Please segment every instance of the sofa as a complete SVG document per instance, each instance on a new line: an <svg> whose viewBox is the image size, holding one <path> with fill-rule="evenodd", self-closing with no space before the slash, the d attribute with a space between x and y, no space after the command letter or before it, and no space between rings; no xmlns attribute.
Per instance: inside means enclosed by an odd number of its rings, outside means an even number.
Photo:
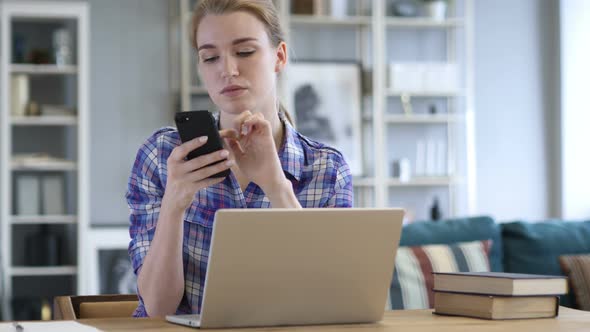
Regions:
<svg viewBox="0 0 590 332"><path fill-rule="evenodd" d="M590 221L571 222L556 220L550 220L539 222L514 221L503 223L497 223L493 218L486 216L475 217L434 221L414 222L403 227L396 263L396 269L401 271L409 264L416 264L418 269L423 268L422 263L414 263L410 260L400 258L401 253L407 248L438 247L433 245L447 245L455 252L460 250L453 248L453 244L464 244L460 249L468 256L474 256L471 252L476 248L483 247L487 255L490 270L497 272L523 273L549 275L565 275L560 262L560 256L590 254ZM400 283L396 280L398 271L395 271L390 290L390 299L393 303L398 298L397 304L389 305L393 309L406 309L398 299L403 296L410 297L415 296L411 287L400 290ZM576 308L575 299L571 290L568 294L560 298L560 305ZM472 241L481 241L485 245L468 247L465 243L478 243ZM428 275L424 274L417 277L427 279Z"/></svg>

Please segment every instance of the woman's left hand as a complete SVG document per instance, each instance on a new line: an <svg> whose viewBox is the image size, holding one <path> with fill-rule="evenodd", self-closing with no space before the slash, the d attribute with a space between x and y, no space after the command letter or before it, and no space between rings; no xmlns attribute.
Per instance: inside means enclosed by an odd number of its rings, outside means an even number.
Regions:
<svg viewBox="0 0 590 332"><path fill-rule="evenodd" d="M286 180L277 151L270 122L260 113L253 114L249 111L245 111L233 121L233 129L219 131L221 135L232 152L239 170L252 182L256 183L267 194L283 186Z"/></svg>

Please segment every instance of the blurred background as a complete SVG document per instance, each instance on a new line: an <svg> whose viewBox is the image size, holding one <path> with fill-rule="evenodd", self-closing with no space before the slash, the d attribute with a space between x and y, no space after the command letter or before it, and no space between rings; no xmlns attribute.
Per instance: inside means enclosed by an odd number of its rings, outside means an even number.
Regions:
<svg viewBox="0 0 590 332"><path fill-rule="evenodd" d="M590 2L581 0L276 0L287 34L291 62L280 80L281 97L302 133L341 149L352 168L356 207L404 207L407 211L406 223L481 215L493 216L497 221L558 219L577 220L590 217L590 159L588 152L590 114L586 101L586 80L590 75ZM50 317L52 296L64 294L135 293L135 280L126 251L128 241L128 211L124 195L130 170L140 144L158 128L173 124L173 112L202 109L216 111L200 81L186 31L195 0L122 0L50 1L0 0L0 79L0 203L2 319L36 319Z"/></svg>

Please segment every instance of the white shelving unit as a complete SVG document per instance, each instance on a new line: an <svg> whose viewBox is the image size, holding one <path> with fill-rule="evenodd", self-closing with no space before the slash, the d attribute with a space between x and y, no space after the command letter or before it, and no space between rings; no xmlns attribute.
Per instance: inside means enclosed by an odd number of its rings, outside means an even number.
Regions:
<svg viewBox="0 0 590 332"><path fill-rule="evenodd" d="M445 217L466 214L473 211L475 202L475 175L473 133L474 120L473 109L473 8L472 0L461 0L450 2L448 18L440 20L424 17L410 18L387 16L387 7L393 2L385 0L370 0L370 13L357 11L357 15L333 17L328 15L303 15L290 13L291 0L277 0L278 8L287 33L287 41L291 48L301 54L301 46L295 45L294 40L301 40L301 35L291 38L298 28L304 28L307 34L317 28L318 33L338 29L349 31L355 44L354 51L350 58L360 63L363 69L370 72L371 91L362 98L370 98L370 103L363 102L362 119L364 131L369 131L370 142L365 141L363 156L370 159L367 175L354 177L355 196L361 195L357 202L361 206L383 207L400 205L393 195L392 190L403 195L404 191L429 190L442 190L447 194L446 205L442 206ZM443 62L457 64L461 78L461 89L431 91L396 91L391 89L388 83L388 63L392 62L388 42L391 34L407 31L418 31L417 36L424 31L433 31L442 34L445 46ZM434 128L446 130L446 173L439 176L414 176L407 182L389 176L390 152L405 148L388 136L391 131L428 131ZM194 69L191 64L193 54L190 50L186 26L181 26L180 75L180 98L183 110L191 109L193 95L206 95L205 89L194 85ZM389 105L391 100L409 98L412 104L433 100L443 100L446 111L435 114L419 113L405 114L391 113ZM193 4L198 1L178 0L179 16L178 22L188 25ZM282 75L279 90L283 93L282 100L287 101L284 87L289 75ZM330 50L333 40L323 40L314 44ZM408 59L412 62L430 62L423 59ZM424 194L424 201L431 200L429 194ZM357 5L362 2L354 0L347 3Z"/></svg>
<svg viewBox="0 0 590 332"><path fill-rule="evenodd" d="M0 3L1 18L0 91L1 101L0 110L0 212L2 295L2 316L5 321L13 319L12 301L19 291L15 286L15 278L36 278L40 284L46 283L49 289L51 282L44 279L64 276L71 277L73 284L65 286L74 293L83 292L82 285L85 278L85 236L89 222L89 63L89 5L84 2L39 2L20 1ZM58 80L70 79L71 84L63 84L63 100L73 100L72 106L76 110L75 115L53 116L13 116L11 108L11 77L16 74L29 76L30 80L45 80L49 77ZM14 179L19 172L41 176L45 174L58 174L64 178L66 214L21 215L13 208L16 203ZM65 230L61 241L67 241L74 253L61 266L36 266L24 265L25 259L16 259L15 242L25 240L15 237L18 229L24 227L74 227L73 237ZM51 40L52 29L57 26L71 31L74 65L13 63L13 33L33 33L26 36L31 48L40 40ZM24 152L18 150L24 148L25 152L44 153L62 149L65 157L29 162L14 159L15 153ZM51 142L52 137L35 138L41 133L56 133L68 138ZM39 97L38 90L45 88L31 83L29 89L31 98ZM23 139L39 140L23 148L17 148ZM19 32L24 25L28 28ZM51 86L53 96L55 86Z"/></svg>

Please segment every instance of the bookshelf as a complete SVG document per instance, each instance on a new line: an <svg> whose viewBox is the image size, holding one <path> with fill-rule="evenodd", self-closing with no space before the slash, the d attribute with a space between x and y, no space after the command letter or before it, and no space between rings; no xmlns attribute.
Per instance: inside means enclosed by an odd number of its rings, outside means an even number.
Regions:
<svg viewBox="0 0 590 332"><path fill-rule="evenodd" d="M440 200L444 217L469 214L473 210L475 199L475 174L473 134L474 121L473 104L473 0L460 0L449 2L446 17L441 19L424 16L410 17L393 16L391 9L394 2L390 0L377 0L339 1L349 6L347 15L330 15L330 0L307 1L324 6L322 10L310 9L310 14L292 13L294 0L275 0L286 29L288 43L291 49L290 62L307 61L331 62L352 61L361 65L363 90L359 120L363 125L361 133L363 173L354 175L355 206L364 207L403 207L411 210L416 219L428 219L428 210L435 196ZM179 56L180 67L179 92L181 109L186 110L212 106L206 91L199 83L194 57L187 42L186 26L190 21L191 11L198 0L178 0L175 5L178 15L175 28L180 34ZM424 88L394 86L391 73L393 64L417 65L432 71L438 67L456 69L456 83L440 84L439 77L424 79ZM434 144L444 158L438 158L437 163L443 165L434 172L418 171L418 143L422 141L428 148ZM392 175L392 163L401 159L410 159L412 178L404 181ZM289 105L288 87L289 75L287 71L281 74L280 86L281 98L295 117ZM404 102L411 105L412 112L406 113Z"/></svg>
<svg viewBox="0 0 590 332"><path fill-rule="evenodd" d="M89 223L89 104L88 96L89 49L89 5L82 2L39 2L20 1L0 3L1 42L0 69L0 212L2 287L2 320L40 319L41 307L51 303L53 296L76 294L82 290L84 275L84 236ZM42 289L32 292L36 285L44 285Z"/></svg>

